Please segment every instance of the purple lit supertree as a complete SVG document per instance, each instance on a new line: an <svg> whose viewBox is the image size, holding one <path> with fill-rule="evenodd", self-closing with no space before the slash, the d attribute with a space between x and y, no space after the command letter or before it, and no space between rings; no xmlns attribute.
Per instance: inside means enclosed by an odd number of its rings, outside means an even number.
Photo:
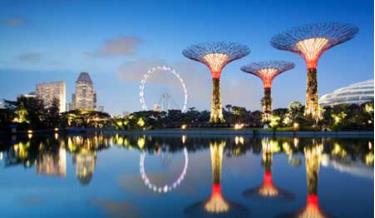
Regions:
<svg viewBox="0 0 375 218"><path fill-rule="evenodd" d="M250 50L247 46L231 42L210 42L208 43L204 43L193 45L183 50L182 54L189 59L197 61L202 63L206 65L209 69L211 73L212 77L213 85L213 89L211 102L211 106L210 123L221 123L225 121L223 116L220 92L220 79L221 73L224 67L229 63L233 61L241 58L249 54Z"/></svg>
<svg viewBox="0 0 375 218"><path fill-rule="evenodd" d="M275 35L271 40L271 45L277 49L290 51L298 54L304 58L307 66L307 80L306 101L305 116L311 117L317 120L320 118L317 89L317 64L320 57L325 51L335 46L351 39L352 39L359 30L356 26L347 24L333 23L320 23L316 24L311 24L294 28L282 33Z"/></svg>
<svg viewBox="0 0 375 218"><path fill-rule="evenodd" d="M279 61L268 61L266 62L262 62L252 63L241 68L242 71L252 74L258 77L263 81L264 91L264 96L262 100L263 114L263 119L265 122L269 122L272 110L272 103L271 92L272 82L275 77L286 71L291 69L295 66L293 62Z"/></svg>

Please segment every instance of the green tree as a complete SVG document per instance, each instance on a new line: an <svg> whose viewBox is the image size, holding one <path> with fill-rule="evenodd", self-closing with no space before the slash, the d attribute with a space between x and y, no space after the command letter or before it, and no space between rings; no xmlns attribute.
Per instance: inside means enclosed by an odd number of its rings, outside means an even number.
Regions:
<svg viewBox="0 0 375 218"><path fill-rule="evenodd" d="M297 101L292 101L288 106L287 113L286 117L287 116L290 122L289 123L289 124L293 124L294 122L301 123L304 121L304 107L301 103Z"/></svg>
<svg viewBox="0 0 375 218"><path fill-rule="evenodd" d="M55 128L59 125L61 118L59 110L59 100L56 98L55 97L52 101L51 106L47 108L48 112L46 116L47 127L51 128Z"/></svg>

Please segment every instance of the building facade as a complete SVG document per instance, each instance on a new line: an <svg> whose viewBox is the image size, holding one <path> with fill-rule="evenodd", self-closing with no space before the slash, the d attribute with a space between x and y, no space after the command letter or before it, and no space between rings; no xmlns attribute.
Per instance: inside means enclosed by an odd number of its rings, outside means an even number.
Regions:
<svg viewBox="0 0 375 218"><path fill-rule="evenodd" d="M331 93L326 94L322 96L319 100L319 104L322 106L331 106L341 104L361 104L366 102L373 101L374 97L374 80L368 80L366 81L365 81L349 85L350 86L343 87L336 90Z"/></svg>
<svg viewBox="0 0 375 218"><path fill-rule="evenodd" d="M66 110L66 90L65 83L61 81L57 81L59 82L53 82L43 83L37 84L36 89L36 96L41 99L43 100L45 106L47 107L51 106L54 99L57 99L59 104L59 112L65 112Z"/></svg>
<svg viewBox="0 0 375 218"><path fill-rule="evenodd" d="M93 83L88 73L86 72L81 72L76 82L75 91L75 92L72 96L72 108L70 109L77 110L75 109L88 110L95 110L96 108L96 93L94 89Z"/></svg>

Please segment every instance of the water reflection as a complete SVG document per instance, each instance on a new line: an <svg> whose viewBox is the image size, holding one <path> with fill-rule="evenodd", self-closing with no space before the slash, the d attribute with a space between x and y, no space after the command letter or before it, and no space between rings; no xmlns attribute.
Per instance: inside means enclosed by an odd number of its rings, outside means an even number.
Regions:
<svg viewBox="0 0 375 218"><path fill-rule="evenodd" d="M195 204L187 208L185 211L188 217L213 217L213 215L220 215L220 217L246 217L250 214L247 208L237 203L226 200L223 195L222 190L221 183L222 163L224 147L227 143L224 141L218 141L214 140L209 143L210 149L211 162L212 178L212 189L210 197L206 200Z"/></svg>
<svg viewBox="0 0 375 218"><path fill-rule="evenodd" d="M95 169L96 159L96 154L95 152L85 151L81 151L80 153L76 154L73 155L73 162L75 166L76 175L82 185L86 185L90 183L92 177Z"/></svg>
<svg viewBox="0 0 375 218"><path fill-rule="evenodd" d="M57 152L50 152L40 153L36 162L36 167L38 175L39 174L51 176L60 176L65 177L66 175L66 153L65 148L59 148Z"/></svg>
<svg viewBox="0 0 375 218"><path fill-rule="evenodd" d="M146 187L155 192L160 193L165 193L170 192L175 189L181 184L184 179L187 172L189 161L187 148L186 150L186 146L183 150L184 158L184 165L180 175L178 177L172 184L165 184L160 186L153 184L149 177L148 176L145 169L145 161L146 153L142 152L140 156L140 171L141 177ZM170 157L168 153L162 151L162 154L160 154L160 150L158 150L157 153L162 158L162 162L166 165L170 165Z"/></svg>
<svg viewBox="0 0 375 218"><path fill-rule="evenodd" d="M293 194L283 189L279 188L273 183L272 174L272 164L273 154L280 152L280 148L277 140L269 140L268 138L264 138L261 142L262 146L262 163L264 170L263 180L262 184L255 188L249 189L242 194L246 197L253 197L259 196L263 198L276 199L280 199L291 200L295 197Z"/></svg>
<svg viewBox="0 0 375 218"><path fill-rule="evenodd" d="M77 186L86 185L96 190L99 182L101 186L103 181L115 181L119 174L128 176L136 182L126 184L125 190L133 190L119 196L115 194L102 194L98 188L92 195L99 195L101 208L111 214L117 212L124 213L152 205L158 205L163 212L175 209L176 217L246 217L250 215L249 208L255 216L258 210L276 210L271 216L286 217L325 217L339 214L334 202L320 201L318 191L319 171L326 180L320 180L321 191L329 189L337 192L341 189L331 186L344 181L332 182L332 177L337 176L351 180L347 188L351 194L356 194L361 185L373 181L373 168L374 160L373 139L293 138L255 138L242 136L230 137L191 137L186 135L173 137L105 135L98 134L90 135L52 135L44 137L33 134L31 138L27 137L21 138L0 138L0 173L13 172L7 175L18 177L4 182L4 189L12 185L9 181L13 182L20 178L29 178L25 170L8 170L8 168L25 168L38 178L31 182L45 181L48 175L57 179L47 179L51 183L58 180L60 184L69 184L70 177ZM160 182L160 173L151 175L152 170L166 171L171 168L176 176L172 182ZM255 174L249 170L249 161L256 164L251 165L252 171L261 163L263 174L261 184L257 185L254 180ZM288 205L292 208L297 205L291 213L282 209L277 200L295 200ZM211 193L206 196L196 197L192 190L201 190L205 187ZM178 205L178 209L162 206L162 200L171 201ZM117 194L116 184L103 184ZM304 176L297 179L281 179L294 174ZM163 195L144 195L148 189ZM368 200L371 204L372 193L366 188L364 195L369 194ZM233 177L236 172L240 172L241 181ZM366 211L363 217L371 217L371 212ZM161 160L161 168L153 166ZM274 178L274 172L284 176ZM277 185L288 187L288 192ZM264 202L270 200L272 204L263 205ZM355 203L356 198L347 200ZM180 160L177 165L173 158ZM102 164L108 160L111 164ZM237 171L239 167L246 170ZM125 195L127 199L119 199ZM28 189L23 183L22 188ZM223 164L228 167L223 170ZM205 182L210 182L210 188ZM307 192L302 188L307 186ZM140 209L137 213L143 213ZM328 182L326 178L331 178Z"/></svg>
<svg viewBox="0 0 375 218"><path fill-rule="evenodd" d="M305 207L299 210L298 212L290 214L283 214L279 217L288 217L309 218L311 217L316 218L323 218L328 216L321 210L319 205L318 188L318 184L320 164L322 159L323 148L323 144L317 140L313 139L312 144L304 147L305 164L307 187L307 196L306 203Z"/></svg>

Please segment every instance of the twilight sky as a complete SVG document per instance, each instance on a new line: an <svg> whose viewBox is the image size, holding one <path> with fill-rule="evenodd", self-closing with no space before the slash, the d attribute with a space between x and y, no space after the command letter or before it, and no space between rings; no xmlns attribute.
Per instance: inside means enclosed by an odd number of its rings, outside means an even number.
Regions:
<svg viewBox="0 0 375 218"><path fill-rule="evenodd" d="M249 55L226 66L223 71L221 88L223 101L223 105L230 104L242 106L252 110L260 109L260 100L263 94L262 83L257 77L246 74L239 70L241 66L255 61L274 60L283 60L295 62L296 67L275 79L273 83L273 108L286 107L293 100L304 102L306 83L306 71L303 59L295 54L274 49L269 42L273 35L292 27L309 23L332 21L355 24L359 27L360 31L355 38L326 52L321 58L318 65L318 86L320 95L349 84L373 78L373 66L374 62L373 49L374 45L373 0L285 0L281 1L261 0L241 1L203 0L93 1L75 1L71 0L61 1L31 1L1 0L0 5L0 98L15 99L17 95L34 91L36 83L62 80L66 82L67 90L67 102L71 102L71 95L74 90L74 83L81 71L89 72L97 90L98 104L105 106L105 111L118 115L124 111L136 111L141 109L138 99L140 81L149 68L162 64L173 66L184 79L189 93L188 107L195 107L199 109L209 109L211 89L211 80L207 67L182 56L181 51L190 44L211 41L234 41L248 45L252 51ZM157 72L146 86L145 95L150 107L159 101L162 93L169 93L178 106L182 103L182 91L177 80L166 72Z"/></svg>

